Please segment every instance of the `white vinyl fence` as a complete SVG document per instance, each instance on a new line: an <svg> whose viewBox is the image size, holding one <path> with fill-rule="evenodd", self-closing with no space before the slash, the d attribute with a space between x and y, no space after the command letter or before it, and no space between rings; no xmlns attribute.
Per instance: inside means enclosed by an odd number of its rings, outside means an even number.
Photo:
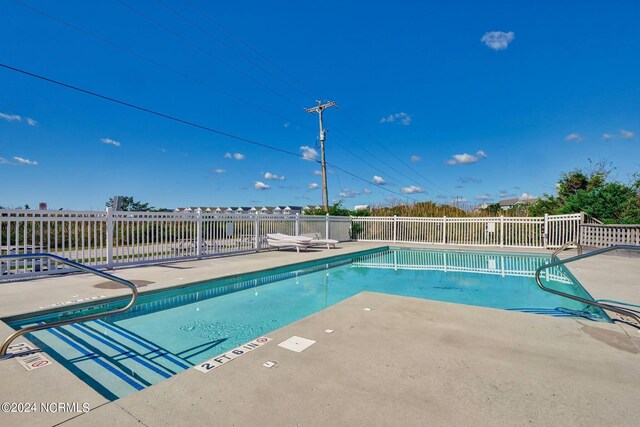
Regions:
<svg viewBox="0 0 640 427"><path fill-rule="evenodd" d="M382 217L352 217L354 233L358 241L395 242L453 245L546 248L556 248L568 242L576 241L579 235L580 225L583 221L583 214L571 214L540 217L502 217L480 218L450 218Z"/></svg>
<svg viewBox="0 0 640 427"><path fill-rule="evenodd" d="M99 268L107 268L190 259L197 259L228 254L255 252L265 247L264 236L268 233L281 233L293 235L307 234L344 241L350 239L351 220L347 217L292 215L277 215L217 214L201 212L129 212L108 210L100 212L81 211L0 210L0 255L31 253L51 253L84 264ZM41 275L68 271L68 267L43 259L5 261L0 262L0 281L15 278Z"/></svg>
<svg viewBox="0 0 640 427"><path fill-rule="evenodd" d="M577 239L583 219L581 214L527 218L445 218L362 217L309 216L305 215L218 214L199 211L191 212L132 212L114 211L110 209L103 211L70 211L0 210L0 255L31 253L50 253L98 268L108 268L254 252L265 247L264 235L276 232L292 235L316 235L341 241L349 240L353 236L358 240L390 243L399 242L430 244L549 248L554 248ZM0 261L0 281L5 280L68 271L67 267L43 259Z"/></svg>
<svg viewBox="0 0 640 427"><path fill-rule="evenodd" d="M598 247L607 247L620 244L631 245L640 245L640 225L583 224L580 229L580 242L583 246Z"/></svg>

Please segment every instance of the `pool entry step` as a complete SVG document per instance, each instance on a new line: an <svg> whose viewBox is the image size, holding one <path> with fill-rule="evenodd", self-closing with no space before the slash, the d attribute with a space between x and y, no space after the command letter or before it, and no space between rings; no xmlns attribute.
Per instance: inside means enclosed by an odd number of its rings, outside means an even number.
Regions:
<svg viewBox="0 0 640 427"><path fill-rule="evenodd" d="M150 385L191 367L194 364L177 354L173 354L153 343L129 331L102 320L94 320L88 322L72 324L35 333L35 342L40 341L50 348L55 348L57 353L71 364L72 371L106 397L112 400L143 389Z"/></svg>

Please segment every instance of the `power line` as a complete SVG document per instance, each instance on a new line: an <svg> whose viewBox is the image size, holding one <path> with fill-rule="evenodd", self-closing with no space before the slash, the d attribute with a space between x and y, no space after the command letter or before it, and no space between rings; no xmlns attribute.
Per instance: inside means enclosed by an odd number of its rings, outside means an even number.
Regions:
<svg viewBox="0 0 640 427"><path fill-rule="evenodd" d="M419 184L421 184L413 178L410 177L388 163L381 159L371 152L371 150L367 149L353 140L352 139L351 143L362 150L362 152L367 154L374 159L380 162L387 168L412 182ZM388 172L384 172L363 159L362 158L343 146L337 144L338 147L350 153L358 158L362 162L367 164L376 170L380 173L387 176L392 175Z"/></svg>
<svg viewBox="0 0 640 427"><path fill-rule="evenodd" d="M204 28L180 13L176 10L160 0L156 0L154 1L174 15L198 30L222 46L230 50L258 69L287 86L298 92L306 97L307 95L291 84L265 68L243 53L229 45Z"/></svg>
<svg viewBox="0 0 640 427"><path fill-rule="evenodd" d="M201 9L196 6L189 0L182 0L190 7L209 21L235 39L257 55L269 63L275 68L307 90L309 89L305 84L281 67L274 61L265 55L259 50L255 48L231 30L223 25ZM320 99L317 96L309 95L310 98L315 99Z"/></svg>
<svg viewBox="0 0 640 427"><path fill-rule="evenodd" d="M415 174L421 178L426 182L437 188L439 188L445 192L451 195L450 191L443 187L433 182L417 171L404 161L397 156L394 152L378 141L362 126L356 121L345 111L341 110L347 119L364 132L371 140L379 145L393 157L400 162Z"/></svg>
<svg viewBox="0 0 640 427"><path fill-rule="evenodd" d="M241 137L222 131L218 130L167 114L159 112L108 96L104 95L85 89L24 70L0 63L0 67L4 68L32 77L51 83L108 101L151 114L160 117L223 136L272 150L280 152L300 158L304 158L300 154L276 147Z"/></svg>
<svg viewBox="0 0 640 427"><path fill-rule="evenodd" d="M57 23L123 52L140 60L145 61L162 69L172 73L221 95L245 104L255 109L272 115L288 122L295 123L299 126L305 129L310 129L309 127L282 115L261 105L253 103L240 97L215 87L206 82L195 77L189 74L166 65L152 58L143 55L129 48L114 42L104 37L64 20L45 11L37 8L20 0L14 0L15 3L40 15ZM352 155L354 158L370 167L382 175L391 175L387 172L384 172L373 164L344 146L338 141L335 146ZM406 175L391 166L387 165L380 159L354 142L352 143L357 146L390 169L395 171L406 178L411 179Z"/></svg>
<svg viewBox="0 0 640 427"><path fill-rule="evenodd" d="M140 111L159 117L232 139L236 140L306 160L309 160L303 155L280 148L222 131L184 119L156 111L108 96L104 95L47 77L21 69L2 63L0 63L0 67L34 78L79 92ZM405 197L406 196L372 182L334 164L327 163L328 165L345 173L355 178L363 181L389 192ZM316 163L321 163L320 160L310 160Z"/></svg>
<svg viewBox="0 0 640 427"><path fill-rule="evenodd" d="M199 50L205 53L249 79L259 84L268 90L284 99L296 104L292 99L246 73L229 63L221 59L208 50L191 41L170 28L160 23L143 12L127 3L125 0L117 0L121 4L163 30L184 41ZM257 49L253 48L239 37L198 8L187 0L184 0L189 6L197 12L235 38L265 59L281 71L285 71L260 53ZM216 37L196 24L159 0L154 0L159 4L176 16L183 20L215 40L217 42L237 53L239 53L222 42ZM437 186L437 184L431 182L397 157L392 151L383 146L392 156L432 185ZM392 170L411 181L418 182L381 160L367 150L367 152L372 156ZM250 62L257 66L256 62ZM264 72L264 69L260 67Z"/></svg>
<svg viewBox="0 0 640 427"><path fill-rule="evenodd" d="M129 55L152 64L166 71L170 72L219 94L247 105L258 110L272 115L286 121L294 123L306 128L307 127L297 122L263 106L254 103L243 98L215 87L206 82L194 77L189 74L166 65L154 59L150 58L101 36L73 24L51 14L19 0L14 0L15 3L64 26L92 38L121 51Z"/></svg>
<svg viewBox="0 0 640 427"><path fill-rule="evenodd" d="M123 0L116 0L122 5L153 24L162 30L170 34L174 37L188 44L197 50L207 55L239 74L251 81L266 89L275 95L300 107L297 102L277 90L273 89L269 85L241 70L223 59L219 57L209 50L192 41L188 38L183 36L179 33L159 22L145 13L129 4Z"/></svg>

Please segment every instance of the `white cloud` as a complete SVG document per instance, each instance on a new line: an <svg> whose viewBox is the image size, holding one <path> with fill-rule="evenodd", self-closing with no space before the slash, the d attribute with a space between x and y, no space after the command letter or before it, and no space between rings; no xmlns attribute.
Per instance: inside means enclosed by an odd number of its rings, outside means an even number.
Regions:
<svg viewBox="0 0 640 427"><path fill-rule="evenodd" d="M290 122L287 122L283 124L284 128L288 128L290 126Z"/></svg>
<svg viewBox="0 0 640 427"><path fill-rule="evenodd" d="M285 180L285 178L284 176L280 176L276 174L274 174L270 172L266 172L263 174L263 178L265 179L272 180L281 180L281 181Z"/></svg>
<svg viewBox="0 0 640 427"><path fill-rule="evenodd" d="M0 157L0 164L8 164L10 163L9 160L6 159L2 157Z"/></svg>
<svg viewBox="0 0 640 427"><path fill-rule="evenodd" d="M422 158L421 157L416 155L412 155L410 159L412 163L413 162L418 162L422 160Z"/></svg>
<svg viewBox="0 0 640 427"><path fill-rule="evenodd" d="M570 142L578 142L582 140L582 136L580 134L573 132L575 133L571 133L564 138L565 141Z"/></svg>
<svg viewBox="0 0 640 427"><path fill-rule="evenodd" d="M227 152L224 156L226 158L232 159L231 158L238 160L242 160L245 159L245 155L241 153L231 153Z"/></svg>
<svg viewBox="0 0 640 427"><path fill-rule="evenodd" d="M404 194L410 194L423 193L426 191L421 188L422 187L412 185L411 186L403 187L399 190Z"/></svg>
<svg viewBox="0 0 640 427"><path fill-rule="evenodd" d="M630 139L628 140L635 138L635 133L631 131L625 130L620 130L620 132L621 136L625 139Z"/></svg>
<svg viewBox="0 0 640 427"><path fill-rule="evenodd" d="M317 176L321 176L322 175L322 171L320 170L315 170L314 169L313 174Z"/></svg>
<svg viewBox="0 0 640 427"><path fill-rule="evenodd" d="M372 177L374 183L378 185L382 185L386 184L386 181L381 177L376 175Z"/></svg>
<svg viewBox="0 0 640 427"><path fill-rule="evenodd" d="M394 113L380 119L380 123L394 123L402 125L410 125L412 121L412 117L408 114L404 112L400 112L398 113Z"/></svg>
<svg viewBox="0 0 640 427"><path fill-rule="evenodd" d="M468 153L452 155L451 159L447 160L447 163L451 165L468 164L475 163L487 157L486 153L482 150L478 150L475 155L468 154Z"/></svg>
<svg viewBox="0 0 640 427"><path fill-rule="evenodd" d="M35 126L39 123L37 121L31 118L27 117L23 117L19 115L2 113L0 111L0 119L3 119L9 122L15 121L17 122L21 122L25 120L29 126Z"/></svg>
<svg viewBox="0 0 640 427"><path fill-rule="evenodd" d="M515 38L515 34L513 32L491 31L492 32L487 32L482 36L481 41L488 47L492 49L497 51L501 50L505 50L513 40Z"/></svg>
<svg viewBox="0 0 640 427"><path fill-rule="evenodd" d="M352 198L356 196L361 194L360 192L348 189L349 188L345 188L342 192L339 193L339 197L346 198Z"/></svg>
<svg viewBox="0 0 640 427"><path fill-rule="evenodd" d="M118 141L108 138L101 138L100 141L105 144L113 145L117 147L120 147L121 145L122 144Z"/></svg>
<svg viewBox="0 0 640 427"><path fill-rule="evenodd" d="M487 194L483 194L485 195L480 195L474 198L477 200L480 201L485 201L493 199L493 197Z"/></svg>
<svg viewBox="0 0 640 427"><path fill-rule="evenodd" d="M258 190L267 190L271 188L270 186L264 183L259 181L255 181L254 186L255 189Z"/></svg>
<svg viewBox="0 0 640 427"><path fill-rule="evenodd" d="M305 160L313 161L318 158L318 153L315 149L308 146L301 146L300 149L302 153L304 161Z"/></svg>
<svg viewBox="0 0 640 427"><path fill-rule="evenodd" d="M0 113L0 118L10 122L13 121L22 121L22 117L18 115L12 114L10 114Z"/></svg>
<svg viewBox="0 0 640 427"><path fill-rule="evenodd" d="M520 197L521 200L526 200L535 199L536 197L525 192Z"/></svg>
<svg viewBox="0 0 640 427"><path fill-rule="evenodd" d="M219 168L215 169L214 169L210 172L218 174L222 174L226 172L225 169Z"/></svg>
<svg viewBox="0 0 640 427"><path fill-rule="evenodd" d="M607 133L603 133L602 136L602 140L605 141L610 141L613 137L613 135Z"/></svg>
<svg viewBox="0 0 640 427"><path fill-rule="evenodd" d="M364 188L363 191L363 193L367 194L371 194L372 192L373 191L367 188Z"/></svg>
<svg viewBox="0 0 640 427"><path fill-rule="evenodd" d="M38 165L38 162L36 161L25 158L19 157L15 156L17 157L13 157L14 160L21 164L33 166Z"/></svg>
<svg viewBox="0 0 640 427"><path fill-rule="evenodd" d="M319 184L315 183L311 183L309 184L308 185L308 189L313 190L319 188Z"/></svg>

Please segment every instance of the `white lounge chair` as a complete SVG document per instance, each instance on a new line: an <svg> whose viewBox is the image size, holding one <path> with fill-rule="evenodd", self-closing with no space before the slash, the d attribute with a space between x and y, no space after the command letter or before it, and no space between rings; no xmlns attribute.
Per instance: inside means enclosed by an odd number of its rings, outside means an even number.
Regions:
<svg viewBox="0 0 640 427"><path fill-rule="evenodd" d="M295 248L298 253L302 249L307 251L313 239L309 237L301 236L293 236L280 233L271 233L266 235L267 244L271 248Z"/></svg>
<svg viewBox="0 0 640 427"><path fill-rule="evenodd" d="M305 234L302 236L310 237L313 239L311 242L310 246L312 247L321 246L325 246L326 244L327 249L330 249L332 245L335 249L335 245L340 242L338 240L330 239L323 239L319 233L313 233L311 234Z"/></svg>

